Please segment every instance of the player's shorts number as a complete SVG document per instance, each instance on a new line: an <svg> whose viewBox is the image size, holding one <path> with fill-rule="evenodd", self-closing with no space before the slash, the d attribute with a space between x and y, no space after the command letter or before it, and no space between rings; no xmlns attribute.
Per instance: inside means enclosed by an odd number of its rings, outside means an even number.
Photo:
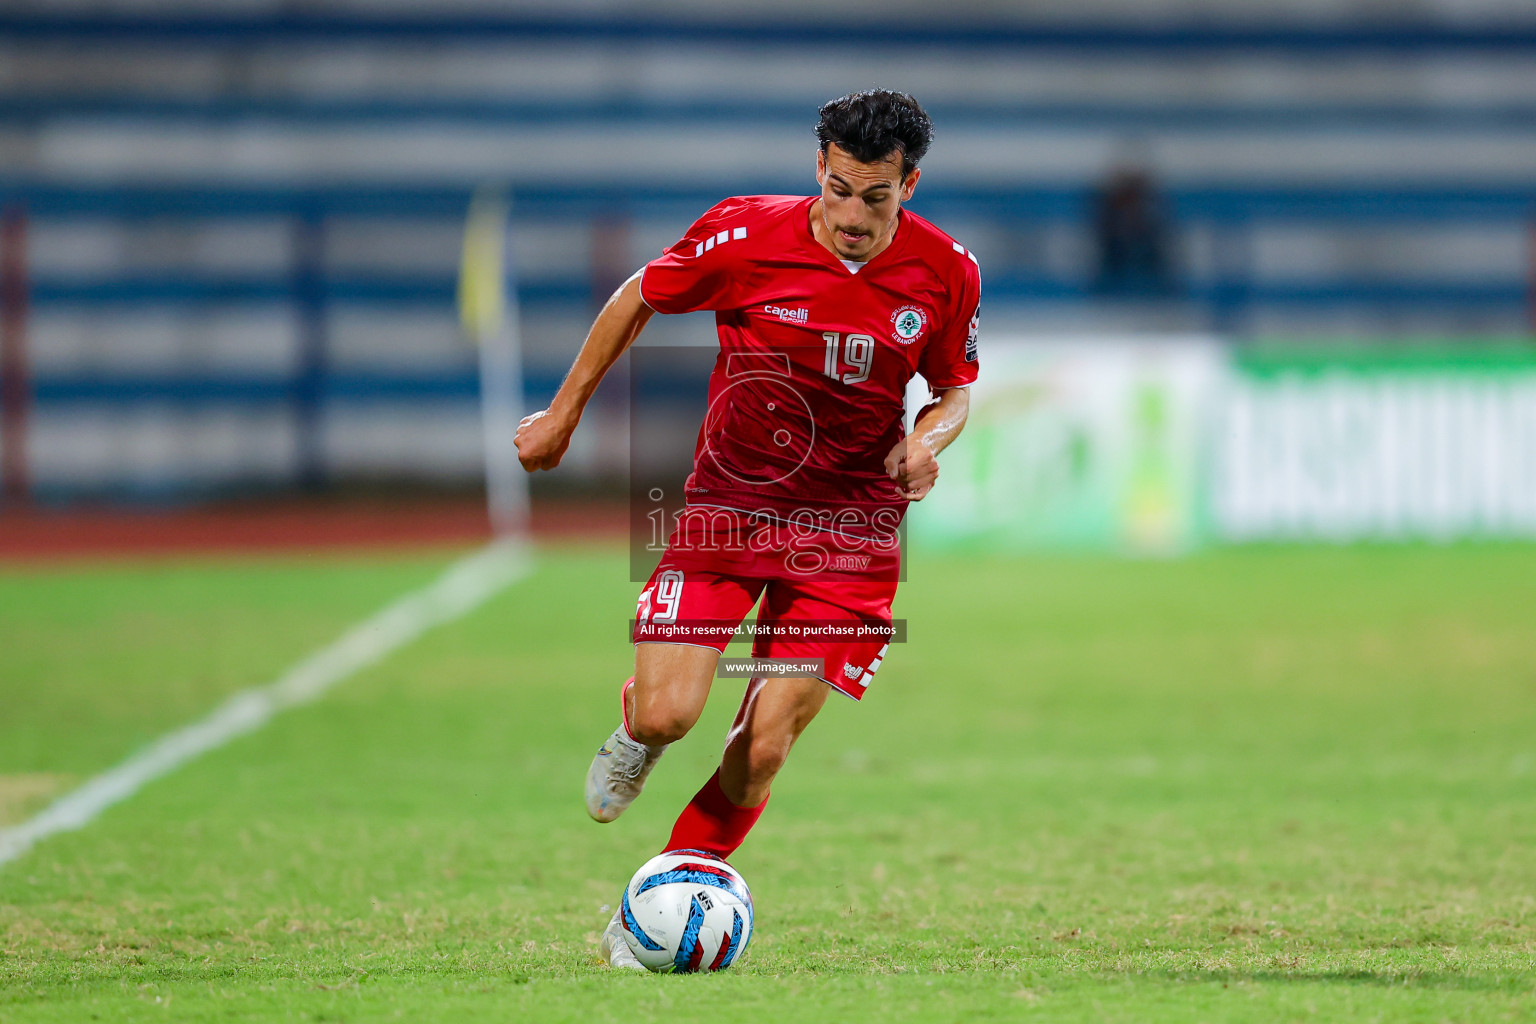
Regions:
<svg viewBox="0 0 1536 1024"><path fill-rule="evenodd" d="M875 345L874 337L862 334L849 334L844 347L842 335L836 332L824 332L823 336L827 346L824 372L829 377L847 384L857 384L869 379ZM844 361L854 369L845 373L839 371Z"/></svg>
<svg viewBox="0 0 1536 1024"><path fill-rule="evenodd" d="M638 623L676 624L683 587L683 574L676 570L668 570L661 573L652 587L648 587L641 593L637 610Z"/></svg>

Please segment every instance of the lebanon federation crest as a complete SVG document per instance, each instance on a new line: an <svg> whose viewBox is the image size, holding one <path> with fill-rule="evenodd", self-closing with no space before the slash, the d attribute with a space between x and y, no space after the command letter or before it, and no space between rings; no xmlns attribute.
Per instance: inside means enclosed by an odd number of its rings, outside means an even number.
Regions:
<svg viewBox="0 0 1536 1024"><path fill-rule="evenodd" d="M920 338L928 326L928 314L921 308L914 305L904 305L894 311L891 318L893 339L903 344L909 344Z"/></svg>

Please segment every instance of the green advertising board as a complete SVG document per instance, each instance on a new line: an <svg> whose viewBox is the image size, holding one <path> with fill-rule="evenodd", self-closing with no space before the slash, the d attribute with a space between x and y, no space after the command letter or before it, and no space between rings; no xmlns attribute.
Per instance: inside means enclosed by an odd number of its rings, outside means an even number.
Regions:
<svg viewBox="0 0 1536 1024"><path fill-rule="evenodd" d="M1204 490L1204 418L1223 372L1222 348L1212 338L1118 339L1017 340L988 346L982 377L972 389L972 413L962 439L942 455L940 483L909 515L913 538L945 545L1105 549L1151 554L1174 553L1198 543L1206 533Z"/></svg>
<svg viewBox="0 0 1536 1024"><path fill-rule="evenodd" d="M950 547L1085 549L1155 555L1176 553L1210 541L1536 537L1536 349L1516 347L1235 351L1209 337L1019 339L989 344L965 434L942 456L940 485L909 514L915 540Z"/></svg>

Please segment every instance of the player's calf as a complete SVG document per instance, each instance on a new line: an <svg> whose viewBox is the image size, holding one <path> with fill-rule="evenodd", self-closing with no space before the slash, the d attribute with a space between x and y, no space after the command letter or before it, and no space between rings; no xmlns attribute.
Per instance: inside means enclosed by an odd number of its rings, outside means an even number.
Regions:
<svg viewBox="0 0 1536 1024"><path fill-rule="evenodd" d="M824 705L830 689L822 680L811 678L752 679L749 684L736 718L728 735L719 773L720 787L730 801L739 806L757 806L766 799L772 782L786 762L797 739Z"/></svg>
<svg viewBox="0 0 1536 1024"><path fill-rule="evenodd" d="M721 788L731 802L740 806L756 806L767 798L773 780L786 763L793 741L790 736L735 737L728 743L722 758L720 777Z"/></svg>

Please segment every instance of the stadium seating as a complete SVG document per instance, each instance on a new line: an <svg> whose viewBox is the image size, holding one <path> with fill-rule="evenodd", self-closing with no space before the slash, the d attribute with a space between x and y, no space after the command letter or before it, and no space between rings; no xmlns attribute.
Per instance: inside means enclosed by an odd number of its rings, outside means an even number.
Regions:
<svg viewBox="0 0 1536 1024"><path fill-rule="evenodd" d="M1536 149L1536 25L1518 4L1480 4L1481 22L1447 4L1414 22L1325 24L1301 0L1271 8L1266 22L1191 20L1199 5L1166 4L1158 16L1127 23L1123 2L1096 0L1062 22L1040 5L1035 20L1002 23L963 3L952 22L897 21L852 56L827 31L747 5L730 21L699 21L686 3L601 17L507 16L491 5L462 4L426 19L375 6L359 14L320 3L279 15L116 5L107 12L0 16L0 200L28 217L38 485L58 492L129 487L143 494L289 478L309 464L323 475L467 477L476 471L475 355L458 337L452 298L463 212L472 188L486 181L511 184L532 399L550 393L602 294L718 197L734 192L809 190L815 103L848 88L882 81L912 89L932 107L939 135L915 209L940 221L982 258L989 323L1027 331L1173 329L1241 338L1520 334L1528 329ZM1175 233L1175 288L1167 297L1111 300L1093 291L1092 191L1113 166L1130 160L1153 171ZM662 342L708 342L709 324L682 322L655 333ZM616 468L601 438L574 457L590 472ZM178 443L95 443L138 433Z"/></svg>

